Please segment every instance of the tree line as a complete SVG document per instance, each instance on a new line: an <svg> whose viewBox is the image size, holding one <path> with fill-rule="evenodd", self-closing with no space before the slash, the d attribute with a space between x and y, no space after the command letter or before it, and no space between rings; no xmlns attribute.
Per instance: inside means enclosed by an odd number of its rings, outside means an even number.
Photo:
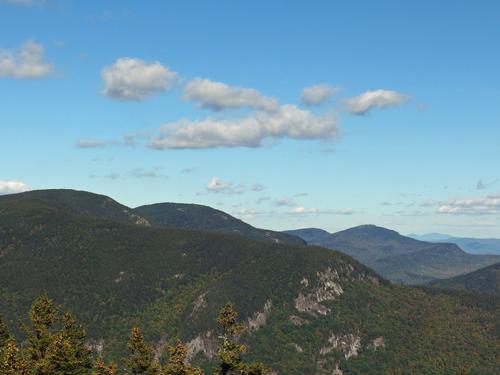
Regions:
<svg viewBox="0 0 500 375"><path fill-rule="evenodd" d="M100 355L96 357L86 342L85 329L68 313L63 313L53 300L46 295L41 295L33 303L29 311L29 324L22 323L21 328L27 338L20 343L12 336L0 316L0 374L7 375L205 375L203 370L190 364L188 360L188 348L178 338L166 348L167 361L164 365L155 359L153 346L145 340L140 328L132 327L127 345L128 354L123 360L123 364L120 368L115 362L108 362ZM248 363L243 360L243 355L247 350L245 345L239 342L240 336L244 333L246 328L239 320L232 303L227 303L220 309L217 321L220 330L217 366L212 369L212 375L262 375L271 374L270 370L260 363Z"/></svg>

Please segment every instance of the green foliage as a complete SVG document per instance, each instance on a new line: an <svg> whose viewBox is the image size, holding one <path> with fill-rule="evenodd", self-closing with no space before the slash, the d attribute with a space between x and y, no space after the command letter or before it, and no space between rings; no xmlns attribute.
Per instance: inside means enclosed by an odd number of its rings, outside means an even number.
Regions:
<svg viewBox="0 0 500 375"><path fill-rule="evenodd" d="M470 273L443 280L437 280L429 284L431 286L446 289L467 290L473 292L477 292L490 294L500 296L500 263L495 264Z"/></svg>
<svg viewBox="0 0 500 375"><path fill-rule="evenodd" d="M100 356L96 359L94 366L94 370L91 375L118 375L119 371L118 370L118 366L114 363L109 364L109 365L105 363L104 359Z"/></svg>
<svg viewBox="0 0 500 375"><path fill-rule="evenodd" d="M246 349L238 354L247 362L262 362L280 374L297 375L332 372L337 365L346 374L386 374L390 371L406 374L453 374L466 369L471 375L497 374L500 366L500 338L499 299L433 289L393 286L378 277L375 273L344 254L322 248L284 245L201 231L155 228L127 224L121 220L98 218L98 202L82 197L82 202L51 203L51 199L32 199L24 195L0 197L0 313L13 336L22 344L9 346L8 363L20 369L33 358L40 358L37 366L54 359L51 353L60 353L63 357L83 360L82 332L68 328L64 331L64 315L44 297L32 310L34 322L27 324L27 334L16 328L16 323L44 289L86 326L88 343L102 342L104 361L89 372L111 375L118 369L106 363L114 359L121 368L131 327L141 327L144 342L158 343L178 337L185 342L204 337L210 353L217 353L216 319L219 307L229 300L236 301L240 320L245 324L271 300L272 305L263 324L228 341L226 353L243 344ZM335 282L344 292L334 299L320 302L330 311L324 315L298 311L294 303L299 294L324 297L314 291L321 285L318 274L329 268L339 274ZM357 335L361 339L358 354L347 359L339 346L321 355L331 335ZM218 358L207 358L201 351L192 358L192 365L210 369ZM374 349L370 343L381 336L386 344ZM87 200L91 209L84 211ZM230 355L228 362L238 357ZM32 341L37 349L30 348Z"/></svg>
<svg viewBox="0 0 500 375"><path fill-rule="evenodd" d="M1 352L3 348L7 343L11 337L11 336L6 325L4 323L1 317L0 318L0 352Z"/></svg>
<svg viewBox="0 0 500 375"><path fill-rule="evenodd" d="M127 346L129 356L123 360L128 370L134 375L156 375L158 372L158 366L154 359L153 350L151 346L145 342L144 338L139 328L135 327L131 331L130 337Z"/></svg>
<svg viewBox="0 0 500 375"><path fill-rule="evenodd" d="M219 365L214 371L214 375L261 375L270 372L261 363L247 363L243 362L242 357L246 350L246 346L238 342L239 337L246 331L245 326L237 320L238 316L231 303L226 303L221 309L217 321L222 330L222 332L219 338L220 342L218 353L219 361Z"/></svg>
<svg viewBox="0 0 500 375"><path fill-rule="evenodd" d="M272 242L279 242L294 245L301 245L306 244L299 237L284 233L261 229L256 228L226 213L207 206L192 204L170 203L161 203L136 207L133 212L145 218L153 225L166 228L177 229L184 229L212 231L226 234L240 236L257 240Z"/></svg>
<svg viewBox="0 0 500 375"><path fill-rule="evenodd" d="M61 315L58 308L53 301L45 294L35 300L29 312L31 326L25 325L24 329L26 332L29 345L24 351L27 359L35 374L39 375L52 374L80 375L89 374L92 367L91 352L85 345L86 334L83 328L68 314Z"/></svg>
<svg viewBox="0 0 500 375"><path fill-rule="evenodd" d="M169 355L168 362L161 370L161 375L203 375L202 370L191 366L187 363L187 357L188 349L180 340L176 340L176 343L173 345L169 345L167 349Z"/></svg>

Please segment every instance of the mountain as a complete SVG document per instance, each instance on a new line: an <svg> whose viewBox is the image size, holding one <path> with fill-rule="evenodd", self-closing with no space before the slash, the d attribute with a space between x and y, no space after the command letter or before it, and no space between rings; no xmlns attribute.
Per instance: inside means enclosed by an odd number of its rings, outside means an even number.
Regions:
<svg viewBox="0 0 500 375"><path fill-rule="evenodd" d="M61 192L63 199L54 190L50 199L32 199L37 193L0 197L0 313L13 331L34 298L45 291L86 326L90 345L107 357L120 359L125 349L125 342L131 327L140 325L147 339L155 343L157 349L176 336L188 343L190 360L208 370L215 355L217 335L214 320L218 308L229 300L234 302L250 333L242 338L250 349L249 360L258 360L273 368L277 374L295 375L342 372L346 374L429 373L455 374L463 371L479 374L494 374L500 364L499 351L498 311L500 299L472 295L460 292L392 285L347 255L327 249L261 241L215 232L155 227L131 223L119 216L116 220L97 216L84 202L100 202L101 197L82 192ZM22 330L14 333L22 338Z"/></svg>
<svg viewBox="0 0 500 375"><path fill-rule="evenodd" d="M434 232L433 233L429 233L420 235L414 234L413 233L408 235L408 237L418 240L422 241L433 242L447 241L448 239L452 237L452 236L445 234Z"/></svg>
<svg viewBox="0 0 500 375"><path fill-rule="evenodd" d="M301 230L288 232L302 237L309 244L321 246L341 251L353 257L362 263L372 268L381 275L394 282L414 284L425 283L435 279L442 279L470 272L500 261L500 256L492 255L472 255L461 250L456 244L448 243L434 243L422 241L401 235L395 231L372 225L363 225L325 236L320 236L318 240L308 241L312 229L307 229L304 235Z"/></svg>
<svg viewBox="0 0 500 375"><path fill-rule="evenodd" d="M2 202L19 207L26 206L33 208L37 207L58 210L77 215L86 216L116 221L118 222L150 226L148 221L136 213L130 208L125 206L106 196L83 191L72 190L68 189L52 189L50 190L37 190L16 194L1 196Z"/></svg>
<svg viewBox="0 0 500 375"><path fill-rule="evenodd" d="M447 235L439 234L427 234L425 235L410 235L410 237L421 240L432 242L444 242L457 244L460 248L469 253L474 254L481 254L500 255L500 239L492 238L481 238L459 237L455 237Z"/></svg>
<svg viewBox="0 0 500 375"><path fill-rule="evenodd" d="M256 228L224 212L207 206L192 204L169 203L154 204L141 206L134 209L134 212L148 220L152 225L160 227L175 229L187 229L204 230L236 235L258 240L271 241L277 243L284 243L300 245L305 245L304 241L298 237L289 234Z"/></svg>
<svg viewBox="0 0 500 375"><path fill-rule="evenodd" d="M500 296L500 263L495 264L467 274L443 280L437 280L428 284L434 287L449 289L468 290L466 291L485 293Z"/></svg>
<svg viewBox="0 0 500 375"><path fill-rule="evenodd" d="M303 239L307 243L318 243L328 237L330 233L322 229L312 228L305 228L303 229L294 230L290 230L283 232L285 233L299 237Z"/></svg>

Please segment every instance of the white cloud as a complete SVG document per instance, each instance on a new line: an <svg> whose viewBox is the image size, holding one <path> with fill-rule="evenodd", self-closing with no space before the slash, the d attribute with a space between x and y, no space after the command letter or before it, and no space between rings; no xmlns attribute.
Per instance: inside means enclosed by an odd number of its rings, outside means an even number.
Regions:
<svg viewBox="0 0 500 375"><path fill-rule="evenodd" d="M120 58L112 65L106 67L100 72L105 84L102 94L112 98L122 100L142 100L151 95L169 89L176 81L178 74L170 70L158 62L148 62L140 59L130 58Z"/></svg>
<svg viewBox="0 0 500 375"><path fill-rule="evenodd" d="M205 188L208 192L218 193L231 194L242 194L244 191L244 187L241 185L236 185L231 182L223 181L217 177L213 177L207 184Z"/></svg>
<svg viewBox="0 0 500 375"><path fill-rule="evenodd" d="M18 79L34 79L46 77L52 73L55 67L50 63L44 61L44 47L40 44L31 41L24 43L17 52L4 49L0 49L0 77L6 77Z"/></svg>
<svg viewBox="0 0 500 375"><path fill-rule="evenodd" d="M224 109L248 107L259 110L274 110L278 108L278 103L276 99L264 96L258 91L254 89L230 86L224 83L208 80L210 79L195 78L185 86L183 100L198 101L200 108L207 108L219 111Z"/></svg>
<svg viewBox="0 0 500 375"><path fill-rule="evenodd" d="M32 189L26 184L22 182L18 181L4 181L0 180L0 195L18 193L28 191Z"/></svg>
<svg viewBox="0 0 500 375"><path fill-rule="evenodd" d="M385 90L379 89L381 90L367 91L356 97L344 100L344 107L349 112L356 115L361 115L365 114L374 108L383 108L399 106L409 100L409 97L395 91Z"/></svg>
<svg viewBox="0 0 500 375"><path fill-rule="evenodd" d="M491 194L484 197L464 198L456 198L440 204L436 211L439 213L457 215L479 215L500 214L500 192L495 194Z"/></svg>
<svg viewBox="0 0 500 375"><path fill-rule="evenodd" d="M307 105L320 105L328 99L338 91L338 88L332 86L327 84L320 84L304 88L301 93L300 98L301 103Z"/></svg>
<svg viewBox="0 0 500 375"><path fill-rule="evenodd" d="M356 212L354 210L349 208L347 209L338 210L328 209L306 208L307 207L298 206L300 207L295 207L289 210L288 213L291 214L296 214L300 215L313 214L319 215L323 214L330 215L352 215Z"/></svg>
<svg viewBox="0 0 500 375"><path fill-rule="evenodd" d="M302 110L293 105L284 105L274 112L259 111L250 116L237 119L222 119L208 118L197 121L182 120L176 123L164 125L160 130L160 134L150 139L150 147L158 149L196 149L226 147L259 147L265 139L275 140L283 138L300 139L330 139L338 134L337 122L336 118L330 115L322 115L318 116L306 110Z"/></svg>
<svg viewBox="0 0 500 375"><path fill-rule="evenodd" d="M101 148L106 146L110 143L108 141L99 139L81 139L76 142L76 147L79 148Z"/></svg>

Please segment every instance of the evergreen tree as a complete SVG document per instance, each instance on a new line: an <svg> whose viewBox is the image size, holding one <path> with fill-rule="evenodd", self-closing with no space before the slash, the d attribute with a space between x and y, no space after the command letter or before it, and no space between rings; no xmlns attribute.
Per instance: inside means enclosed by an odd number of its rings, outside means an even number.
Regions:
<svg viewBox="0 0 500 375"><path fill-rule="evenodd" d="M97 359L94 366L94 370L91 375L118 375L118 368L116 364L112 363L109 365L106 364L101 356L97 358Z"/></svg>
<svg viewBox="0 0 500 375"><path fill-rule="evenodd" d="M8 330L1 317L0 318L0 353L11 337L11 336Z"/></svg>
<svg viewBox="0 0 500 375"><path fill-rule="evenodd" d="M236 319L238 316L231 303L226 303L221 309L217 321L219 325L222 329L222 333L220 337L220 344L218 352L219 362L219 366L214 371L214 375L260 375L267 374L270 372L261 363L244 363L241 357L246 350L246 345L238 343L239 337L246 331L246 327Z"/></svg>
<svg viewBox="0 0 500 375"><path fill-rule="evenodd" d="M179 340L177 340L175 345L171 346L167 348L169 356L167 365L163 367L161 374L164 375L203 375L203 371L198 368L192 367L187 363L187 354L188 350L186 346Z"/></svg>
<svg viewBox="0 0 500 375"><path fill-rule="evenodd" d="M25 357L32 369L32 373L38 375L89 375L92 367L91 351L85 346L85 331L74 319L71 315L67 314L61 317L58 307L47 295L42 295L32 305L29 315L32 327L25 326L29 344L25 350Z"/></svg>
<svg viewBox="0 0 500 375"><path fill-rule="evenodd" d="M10 338L5 344L3 350L0 354L0 374L5 375L26 375L31 374L32 367L25 357L23 357L23 353L19 349L14 339Z"/></svg>
<svg viewBox="0 0 500 375"><path fill-rule="evenodd" d="M27 359L30 363L33 374L40 375L51 374L46 370L50 367L48 361L48 355L49 349L53 344L54 339L52 330L59 321L59 312L54 302L45 294L43 294L35 300L30 309L29 315L31 326L24 326L24 330L26 331L29 344L26 349Z"/></svg>
<svg viewBox="0 0 500 375"><path fill-rule="evenodd" d="M136 327L131 330L131 334L127 346L129 352L129 356L123 360L128 370L134 375L157 375L159 370L158 366L154 361L153 351L151 346L147 344L139 328Z"/></svg>

